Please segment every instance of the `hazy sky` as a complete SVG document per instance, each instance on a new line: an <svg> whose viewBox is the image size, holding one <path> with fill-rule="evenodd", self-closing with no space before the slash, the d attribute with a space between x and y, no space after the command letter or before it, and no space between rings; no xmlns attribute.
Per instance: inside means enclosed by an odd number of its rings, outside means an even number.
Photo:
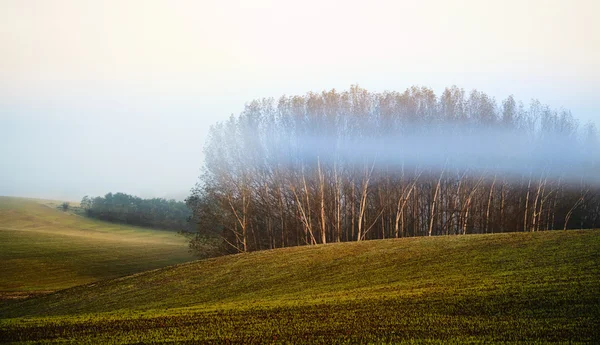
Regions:
<svg viewBox="0 0 600 345"><path fill-rule="evenodd" d="M143 196L184 197L197 180L203 159L202 149L210 125L242 110L244 103L256 98L296 94L335 88L342 91L355 83L373 92L404 89L414 84L432 87L439 94L444 87L455 84L468 90L476 88L501 100L510 94L526 102L533 97L553 107L570 109L581 121L600 120L600 23L596 18L600 10L600 0L471 1L173 1L0 0L0 194L78 200L84 195L102 195L110 191L121 191Z"/></svg>

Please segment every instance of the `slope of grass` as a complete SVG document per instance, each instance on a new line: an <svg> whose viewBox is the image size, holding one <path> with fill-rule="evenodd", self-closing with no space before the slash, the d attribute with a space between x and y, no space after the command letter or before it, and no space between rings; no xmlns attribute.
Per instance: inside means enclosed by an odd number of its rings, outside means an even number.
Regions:
<svg viewBox="0 0 600 345"><path fill-rule="evenodd" d="M57 209L61 202L54 201L4 197L0 197L0 296L9 297L47 292L110 278L122 276L192 260L193 258L188 252L185 238L175 233L120 225L93 220Z"/></svg>
<svg viewBox="0 0 600 345"><path fill-rule="evenodd" d="M222 257L194 262L72 288L36 298L20 301L1 309L0 336L12 341L72 341L80 343L198 342L216 344L239 343L406 343L531 342L570 342L593 343L600 340L600 230L400 239L291 248Z"/></svg>

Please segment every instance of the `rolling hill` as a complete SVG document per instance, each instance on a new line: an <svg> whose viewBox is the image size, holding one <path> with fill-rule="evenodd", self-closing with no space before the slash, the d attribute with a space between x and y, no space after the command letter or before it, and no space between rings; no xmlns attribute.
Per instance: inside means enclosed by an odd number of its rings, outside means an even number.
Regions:
<svg viewBox="0 0 600 345"><path fill-rule="evenodd" d="M396 343L560 342L589 343L600 339L600 230L588 230L396 239L289 248L228 256L192 262L75 287L38 297L14 302L0 309L0 336L12 341L72 341L80 343L112 342L117 343L179 342L220 344L245 343Z"/></svg>
<svg viewBox="0 0 600 345"><path fill-rule="evenodd" d="M192 260L194 259L188 252L185 238L175 233L114 224L90 219L57 209L61 202L56 201L5 197L0 197L0 280L0 297L9 298L44 293L105 279L113 278Z"/></svg>

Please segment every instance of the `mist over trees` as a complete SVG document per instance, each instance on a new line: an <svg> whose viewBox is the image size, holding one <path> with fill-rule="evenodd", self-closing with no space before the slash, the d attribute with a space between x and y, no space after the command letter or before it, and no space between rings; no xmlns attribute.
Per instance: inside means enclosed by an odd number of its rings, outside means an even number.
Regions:
<svg viewBox="0 0 600 345"><path fill-rule="evenodd" d="M526 106L511 96L500 102L480 91L467 92L457 87L446 88L439 96L427 87L412 87L403 92L372 93L353 85L349 90L341 92L334 90L297 96L284 96L279 99L262 99L249 102L242 113L212 127L205 151L205 166L199 182L188 199L198 231L197 244L208 238L221 238L226 251L238 252L323 243L417 236L450 235L599 227L600 219L600 188L595 172L598 165L598 140L595 127L590 123L582 128L568 111L556 111L534 100Z"/></svg>
<svg viewBox="0 0 600 345"><path fill-rule="evenodd" d="M189 220L192 214L190 210L184 202L159 198L144 199L123 193L109 193L102 197L83 197L80 205L85 212L87 216L107 221L166 230L181 231L190 231L190 226Z"/></svg>

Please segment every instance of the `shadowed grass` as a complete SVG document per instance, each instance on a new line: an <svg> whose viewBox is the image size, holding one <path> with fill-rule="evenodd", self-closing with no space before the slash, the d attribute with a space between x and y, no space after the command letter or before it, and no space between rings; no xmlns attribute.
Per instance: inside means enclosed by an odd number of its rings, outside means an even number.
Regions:
<svg viewBox="0 0 600 345"><path fill-rule="evenodd" d="M172 232L162 231L119 225L93 220L67 212L63 212L58 209L60 202L53 201L5 197L0 197L0 295L5 297L21 297L25 295L51 291L130 274L192 260L193 258L188 252L185 238Z"/></svg>
<svg viewBox="0 0 600 345"><path fill-rule="evenodd" d="M17 341L58 341L131 343L140 342L261 343L398 343L417 341L426 343L471 342L594 342L599 339L600 301L600 231L590 230L403 239L289 248L209 259L72 288L44 296L16 302L0 310L0 336Z"/></svg>

